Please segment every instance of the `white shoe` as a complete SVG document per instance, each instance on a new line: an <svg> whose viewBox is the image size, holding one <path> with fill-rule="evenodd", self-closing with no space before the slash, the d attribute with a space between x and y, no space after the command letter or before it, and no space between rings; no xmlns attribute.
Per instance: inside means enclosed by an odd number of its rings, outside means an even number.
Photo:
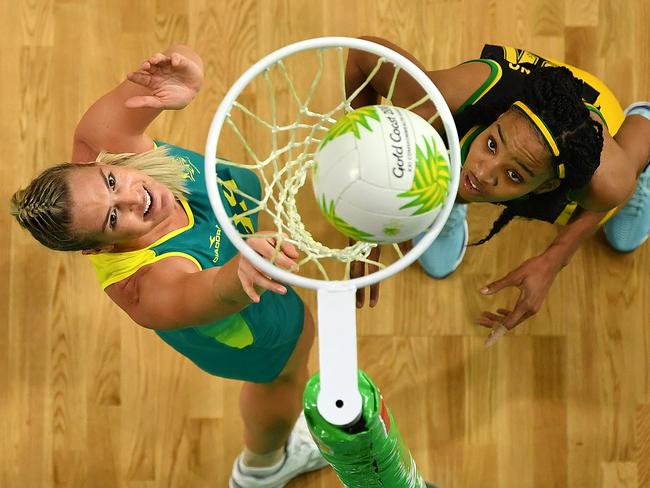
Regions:
<svg viewBox="0 0 650 488"><path fill-rule="evenodd" d="M282 488L292 479L302 474L319 469L329 464L322 456L311 436L303 413L302 411L287 442L285 459L281 467L274 473L263 477L243 473L241 468L242 462L242 454L235 460L229 484L229 488Z"/></svg>

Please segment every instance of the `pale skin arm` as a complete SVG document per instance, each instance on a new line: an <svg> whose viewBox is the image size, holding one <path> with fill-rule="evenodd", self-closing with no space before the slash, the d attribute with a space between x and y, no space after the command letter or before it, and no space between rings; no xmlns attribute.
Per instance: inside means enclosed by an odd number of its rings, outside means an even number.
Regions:
<svg viewBox="0 0 650 488"><path fill-rule="evenodd" d="M254 302L259 302L262 291L267 290L282 294L286 293L286 288L263 275L246 260L237 255L224 266L199 271L193 261L180 257L170 257L144 267L130 277L107 287L106 293L139 324L147 327L165 329L184 327L211 322L227 316ZM137 153L152 150L154 141L144 133L149 125L164 109L184 109L197 94L203 81L203 63L198 55L185 46L174 46L161 53L156 53L143 62L138 70L128 74L127 79L92 105L81 119L75 132L72 161L92 162L100 151ZM277 265L289 268L294 266L298 254L292 245L285 243L275 261ZM249 244L261 255L269 257L274 253L275 245L270 238L249 238Z"/></svg>
<svg viewBox="0 0 650 488"><path fill-rule="evenodd" d="M143 62L139 69L128 74L126 80L95 102L85 113L78 124L74 134L72 157L72 162L84 162L93 161L101 150L117 153L126 152L138 153L150 150L153 146L153 140L145 134L146 129L164 109L180 109L186 106L200 90L203 78L203 61L189 46L173 46L161 53L156 53Z"/></svg>
<svg viewBox="0 0 650 488"><path fill-rule="evenodd" d="M190 260L180 257L170 257L143 268L130 277L106 288L107 294L139 325L157 330L176 329L214 322L239 311L250 304L259 302L261 293L267 290L281 294L287 294L286 287L269 279L238 254L223 266L199 270ZM295 270L298 253L293 245L283 242L282 252L278 253L275 263L282 268ZM249 245L263 256L270 259L275 251L274 239L255 238L249 240Z"/></svg>

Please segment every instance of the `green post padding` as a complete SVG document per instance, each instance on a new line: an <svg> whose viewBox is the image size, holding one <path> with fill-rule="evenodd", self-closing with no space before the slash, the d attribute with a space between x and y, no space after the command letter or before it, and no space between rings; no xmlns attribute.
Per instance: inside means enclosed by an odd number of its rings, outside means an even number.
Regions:
<svg viewBox="0 0 650 488"><path fill-rule="evenodd" d="M347 488L424 488L428 486L419 474L410 452L405 446L391 412L385 404L377 388L363 371L359 371L359 388L362 398L362 418L352 426L342 428L328 423L320 414L317 408L317 399L320 388L320 380L318 372L308 381L304 396L304 411L312 435L325 459L331 464L340 479Z"/></svg>

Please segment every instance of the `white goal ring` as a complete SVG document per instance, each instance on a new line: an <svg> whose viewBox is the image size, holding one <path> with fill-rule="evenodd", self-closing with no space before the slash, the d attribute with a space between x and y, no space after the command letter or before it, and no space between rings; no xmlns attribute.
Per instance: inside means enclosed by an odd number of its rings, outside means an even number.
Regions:
<svg viewBox="0 0 650 488"><path fill-rule="evenodd" d="M206 185L211 205L226 235L241 253L257 268L264 273L284 283L310 289L332 288L359 289L376 283L404 269L416 260L430 245L442 229L451 211L458 189L460 174L460 148L457 131L450 111L441 93L427 75L412 62L405 57L382 45L361 39L344 37L322 37L302 41L283 47L266 56L249 68L233 85L227 93L216 111L211 124L205 148L205 171ZM417 81L434 103L440 115L447 137L451 166L451 185L444 206L425 236L402 258L374 273L348 280L335 280L329 281L305 277L285 271L266 260L247 245L231 221L219 196L216 171L216 158L220 132L234 102L251 81L266 69L282 59L299 52L315 49L338 47L349 48L369 52L384 58L405 71Z"/></svg>

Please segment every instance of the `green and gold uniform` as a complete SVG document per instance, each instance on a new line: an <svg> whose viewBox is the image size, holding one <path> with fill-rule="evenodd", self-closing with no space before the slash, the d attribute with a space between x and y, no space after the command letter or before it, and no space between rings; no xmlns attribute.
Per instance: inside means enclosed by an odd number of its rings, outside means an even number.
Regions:
<svg viewBox="0 0 650 488"><path fill-rule="evenodd" d="M487 80L468 99L458 110L454 116L461 144L461 161L464 162L473 141L493 121L477 120L482 113L489 114L505 112L513 103L519 100L528 75L537 69L544 67L564 66L570 70L574 76L582 81L582 97L586 107L599 116L612 136L616 134L624 119L624 113L618 101L606 85L593 75L570 65L539 56L529 51L506 46L484 45L480 58L467 62L481 62L490 66L491 72ZM524 196L531 204L526 206L532 213L528 217L553 223L566 224L577 207L573 194L561 185L557 190L541 194L531 194ZM500 202L499 205L509 206L509 202ZM615 208L604 220L614 214ZM466 110L471 106L473 110Z"/></svg>
<svg viewBox="0 0 650 488"><path fill-rule="evenodd" d="M212 323L172 330L155 330L164 341L208 373L222 377L262 383L271 382L281 372L294 349L303 327L304 305L294 290L287 286L287 295L280 295L270 292L262 293L260 303L249 305L239 312ZM181 159L186 163L188 196L180 200L189 220L188 226L173 231L144 249L119 253L105 253L89 256L101 285L105 288L130 276L142 267L172 256L181 256L193 262L199 270L225 264L238 252L223 232L210 205L203 175L204 157L198 153L159 142L155 143L167 147L170 155ZM238 188L257 199L261 195L258 178L251 171L220 165L217 170L220 178L225 181L228 188ZM245 212L250 202L234 192L226 190L219 186L224 205L231 216ZM257 226L256 215L237 220L238 231L251 234Z"/></svg>

